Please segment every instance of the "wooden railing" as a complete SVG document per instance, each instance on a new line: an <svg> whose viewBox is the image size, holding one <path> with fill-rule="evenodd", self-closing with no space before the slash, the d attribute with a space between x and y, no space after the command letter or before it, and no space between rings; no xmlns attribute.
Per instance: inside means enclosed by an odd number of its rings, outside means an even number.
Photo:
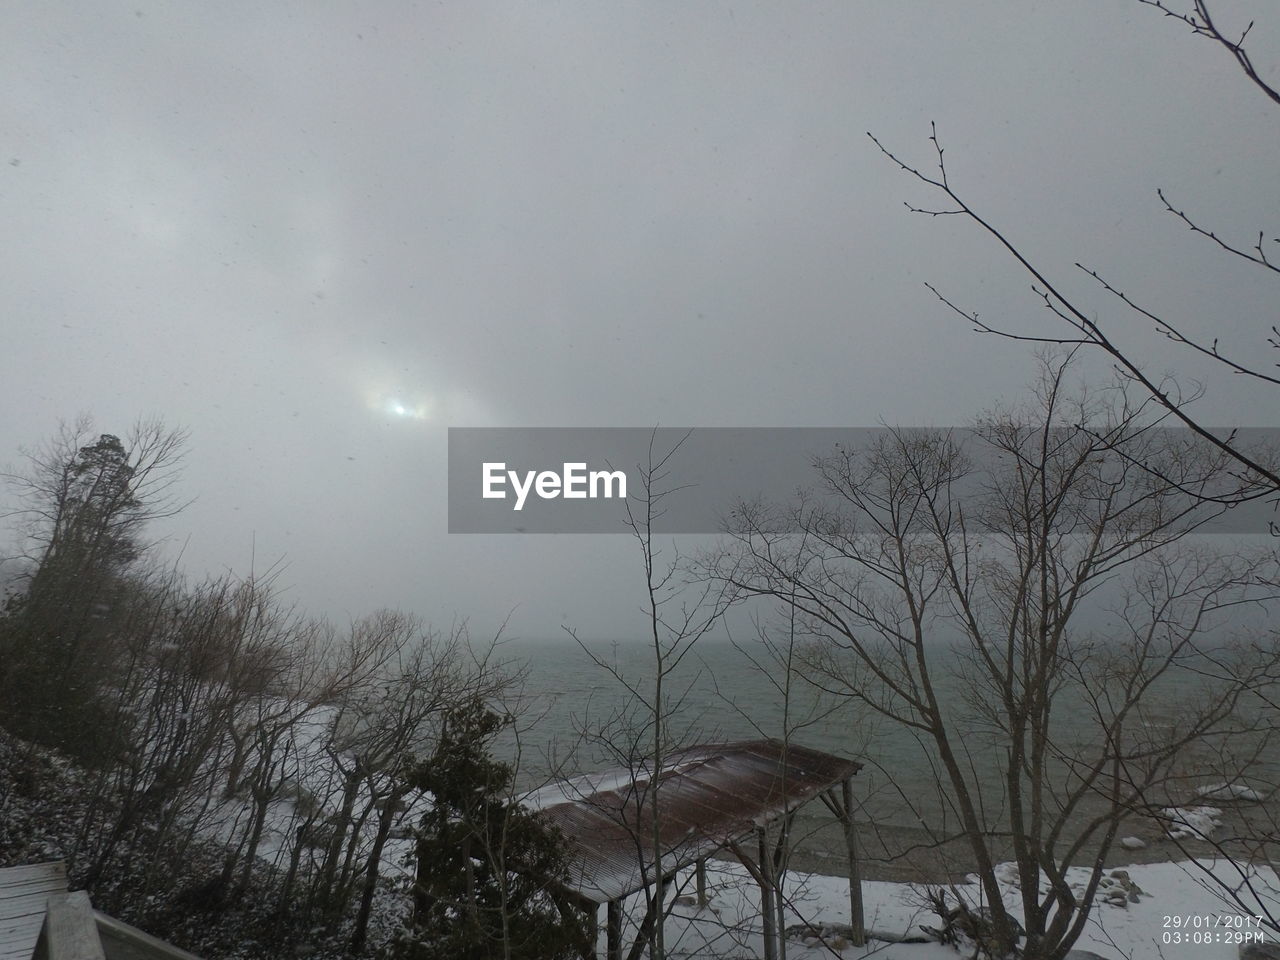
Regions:
<svg viewBox="0 0 1280 960"><path fill-rule="evenodd" d="M117 919L95 911L94 916L105 952L106 960L201 960L193 954L148 934Z"/></svg>
<svg viewBox="0 0 1280 960"><path fill-rule="evenodd" d="M55 894L49 898L44 925L33 960L201 960L194 955L107 915L93 910L88 894L83 891L66 894Z"/></svg>
<svg viewBox="0 0 1280 960"><path fill-rule="evenodd" d="M82 890L72 893L55 894L49 898L46 910L44 926L36 949L35 960L106 960L88 894Z"/></svg>

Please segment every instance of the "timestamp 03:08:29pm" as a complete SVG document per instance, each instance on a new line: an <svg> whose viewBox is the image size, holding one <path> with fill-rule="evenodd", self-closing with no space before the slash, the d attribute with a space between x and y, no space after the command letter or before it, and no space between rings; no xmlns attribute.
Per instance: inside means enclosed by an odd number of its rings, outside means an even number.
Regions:
<svg viewBox="0 0 1280 960"><path fill-rule="evenodd" d="M1232 944L1241 945L1266 943L1266 932L1262 927L1262 917L1237 914L1191 914L1187 915L1165 915L1162 919L1162 933L1160 939L1163 944L1175 945L1182 944Z"/></svg>

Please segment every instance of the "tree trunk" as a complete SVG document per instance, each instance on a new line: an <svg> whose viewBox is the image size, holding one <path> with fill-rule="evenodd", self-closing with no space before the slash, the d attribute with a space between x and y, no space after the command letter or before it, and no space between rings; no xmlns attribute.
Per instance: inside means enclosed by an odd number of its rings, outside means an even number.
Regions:
<svg viewBox="0 0 1280 960"><path fill-rule="evenodd" d="M379 876L380 860L385 843L388 838L399 803L404 794L398 790L393 790L386 800L384 807L379 818L378 829L369 857L360 905L351 942L352 952L358 953L363 949L367 936L367 928Z"/></svg>

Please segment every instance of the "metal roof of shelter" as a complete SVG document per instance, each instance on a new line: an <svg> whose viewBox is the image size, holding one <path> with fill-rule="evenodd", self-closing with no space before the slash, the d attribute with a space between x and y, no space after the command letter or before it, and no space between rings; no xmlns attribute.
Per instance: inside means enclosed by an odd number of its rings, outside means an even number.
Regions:
<svg viewBox="0 0 1280 960"><path fill-rule="evenodd" d="M672 752L657 781L661 808L659 843L664 876L707 857L777 817L799 807L859 772L861 763L775 739L703 745ZM543 789L528 800L563 832L570 848L570 889L590 901L601 904L616 900L645 887L641 864L654 862L652 794L648 772L623 770L575 778Z"/></svg>

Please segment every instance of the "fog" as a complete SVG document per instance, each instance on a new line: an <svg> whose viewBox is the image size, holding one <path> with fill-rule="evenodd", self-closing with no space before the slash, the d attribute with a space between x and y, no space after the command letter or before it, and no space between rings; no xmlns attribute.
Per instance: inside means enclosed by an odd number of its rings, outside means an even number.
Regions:
<svg viewBox="0 0 1280 960"><path fill-rule="evenodd" d="M1144 357L1144 368L1206 382L1198 412L1205 422L1273 426L1280 392L1224 375L1157 336L1072 264L1096 267L1130 295L1244 356L1256 356L1277 317L1267 276L1221 254L1164 210L1155 189L1243 244L1277 222L1279 134L1271 107L1226 53L1139 3L1087 0L1078 3L854 4L35 4L9 10L0 49L0 190L3 338L0 342L0 461L21 469L21 453L84 411L102 432L124 433L137 417L157 415L191 432L182 490L195 502L156 532L190 573L276 568L289 600L341 620L387 605L490 631L505 619L516 636L554 636L564 623L599 639L634 636L643 570L626 536L471 536L446 533L446 428L453 426L790 426L961 425L992 404L1019 396L1035 369L1028 345L977 334L932 295L925 281L990 322L1041 333L1057 329L1012 259L970 222L908 211L937 202L876 149L867 131L922 170L934 162L929 123L936 121L953 185ZM1220 2L1219 19L1240 30L1258 13L1250 49L1272 83L1280 72L1280 21L1263 2ZM1093 355L1080 374L1105 378L1110 367Z"/></svg>

